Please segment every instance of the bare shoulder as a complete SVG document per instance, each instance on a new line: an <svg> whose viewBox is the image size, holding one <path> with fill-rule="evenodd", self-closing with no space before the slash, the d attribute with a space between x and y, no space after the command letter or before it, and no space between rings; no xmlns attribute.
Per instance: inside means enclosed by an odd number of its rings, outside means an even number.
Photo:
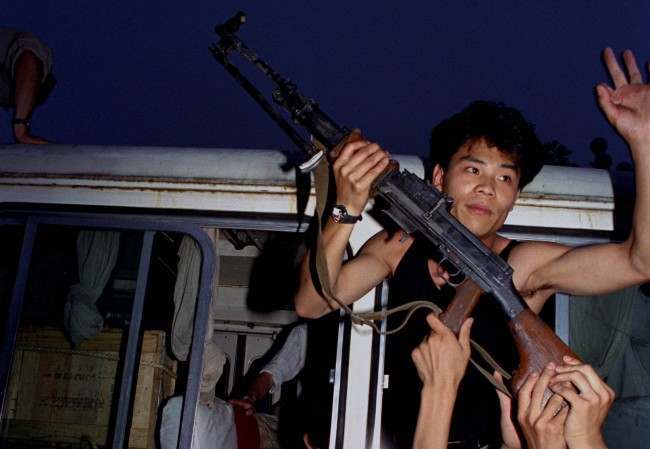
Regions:
<svg viewBox="0 0 650 449"><path fill-rule="evenodd" d="M519 269L530 268L534 269L553 261L566 253L571 247L560 243L540 241L527 241L520 243L513 248L508 259L509 264L516 270Z"/></svg>
<svg viewBox="0 0 650 449"><path fill-rule="evenodd" d="M382 230L369 239L360 250L359 257L371 257L378 260L389 267L391 274L394 273L397 266L404 255L413 243L414 239L401 231L391 233L385 230Z"/></svg>
<svg viewBox="0 0 650 449"><path fill-rule="evenodd" d="M544 281L536 280L537 275L569 251L571 247L559 243L538 241L531 241L527 242L522 242L513 248L508 259L508 263L513 267L513 281L515 286L532 309L538 314L548 298L555 292L553 286Z"/></svg>
<svg viewBox="0 0 650 449"><path fill-rule="evenodd" d="M566 254L572 248L569 246L553 242L537 241L527 241L516 245L512 250L508 259L508 262L512 267L515 273L515 284L522 285L524 280L528 278L531 274L542 267L551 263Z"/></svg>

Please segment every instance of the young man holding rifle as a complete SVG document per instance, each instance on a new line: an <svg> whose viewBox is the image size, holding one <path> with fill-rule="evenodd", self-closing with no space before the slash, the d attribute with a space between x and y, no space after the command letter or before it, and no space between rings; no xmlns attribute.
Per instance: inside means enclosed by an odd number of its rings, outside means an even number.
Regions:
<svg viewBox="0 0 650 449"><path fill-rule="evenodd" d="M606 49L603 57L614 86L598 85L596 91L598 102L606 117L628 144L635 164L636 176L636 198L633 227L627 240L619 244L605 244L574 248L550 242L513 242L497 234L513 207L520 191L540 169L539 142L532 128L517 111L501 104L477 102L434 128L431 141L432 185L455 199L450 212L489 248L508 262L514 270L513 280L516 287L533 311L539 312L547 299L557 291L577 295L601 294L650 281L650 107L650 87L644 83L631 51L623 52L627 77L611 49ZM354 258L343 264L341 260L355 221L366 206L371 185L389 163L389 155L375 143L362 140L345 144L333 165L337 188L335 212L323 229L323 240L333 294L349 305L386 278L391 278L391 304L430 297L444 309L451 298L446 285L448 275L432 261L425 245L397 233L382 231L369 240ZM485 391L484 380L470 378L471 370L461 384L450 436L461 441L456 447L473 447L493 443L498 436L490 433L495 419L494 407L477 395ZM508 345L503 316L490 301L481 301L475 313L479 318L474 327L473 336L491 352ZM321 297L314 286L307 258L304 262L300 287L295 300L297 313L305 317L319 317L336 308ZM421 321L410 325L407 333L389 341L386 366L400 366L428 331ZM402 410L393 418L384 417L384 424L399 446L410 446L415 419ZM391 388L385 394L384 409L390 413L404 397L403 388L410 388L415 372L399 374L391 373Z"/></svg>

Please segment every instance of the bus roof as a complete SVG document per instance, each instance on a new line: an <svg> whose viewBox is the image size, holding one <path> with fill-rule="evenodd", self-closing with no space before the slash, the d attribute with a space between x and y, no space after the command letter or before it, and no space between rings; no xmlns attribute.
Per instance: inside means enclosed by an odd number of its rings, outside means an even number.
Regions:
<svg viewBox="0 0 650 449"><path fill-rule="evenodd" d="M18 204L122 207L179 210L295 214L297 209L295 161L290 161L287 154L273 150L229 149L177 147L62 145L36 146L9 145L0 147L0 198L3 203ZM611 231L613 227L614 196L608 171L584 168L545 166L539 175L521 194L506 224L527 227L545 227L597 231ZM395 155L402 168L423 176L424 164L417 156ZM314 196L312 190L306 213L313 211Z"/></svg>

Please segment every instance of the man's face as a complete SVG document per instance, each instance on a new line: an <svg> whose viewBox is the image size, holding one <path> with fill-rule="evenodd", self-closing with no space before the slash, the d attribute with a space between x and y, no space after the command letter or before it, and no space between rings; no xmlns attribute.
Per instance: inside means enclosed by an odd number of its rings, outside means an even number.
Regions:
<svg viewBox="0 0 650 449"><path fill-rule="evenodd" d="M433 185L455 199L450 213L478 237L484 240L492 238L502 226L513 207L518 195L519 173L511 158L495 147L488 146L484 139L464 144L453 156L445 172L436 164L433 175Z"/></svg>

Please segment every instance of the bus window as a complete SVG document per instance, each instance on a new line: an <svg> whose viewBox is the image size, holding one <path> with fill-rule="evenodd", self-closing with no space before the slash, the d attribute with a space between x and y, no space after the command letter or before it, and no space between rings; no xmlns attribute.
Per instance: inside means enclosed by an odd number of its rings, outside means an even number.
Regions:
<svg viewBox="0 0 650 449"><path fill-rule="evenodd" d="M3 404L1 443L3 447L21 446L36 440L47 446L84 443L101 446L111 444L114 438L125 436L125 432L114 432L122 421L128 426L129 447L154 447L158 409L164 398L173 395L177 366L167 352L167 328L173 309L172 301L174 278L167 265L175 263L175 255L170 257L165 238L157 233L148 253L143 250L148 232L111 229L89 229L72 226L42 224L37 227L9 375L8 387ZM129 359L137 368L131 380L131 413L118 413L120 400L124 398L129 376L122 374ZM139 321L136 351L128 353L127 340L133 321ZM141 275L142 267L148 265L148 269ZM139 311L133 304L143 304Z"/></svg>

